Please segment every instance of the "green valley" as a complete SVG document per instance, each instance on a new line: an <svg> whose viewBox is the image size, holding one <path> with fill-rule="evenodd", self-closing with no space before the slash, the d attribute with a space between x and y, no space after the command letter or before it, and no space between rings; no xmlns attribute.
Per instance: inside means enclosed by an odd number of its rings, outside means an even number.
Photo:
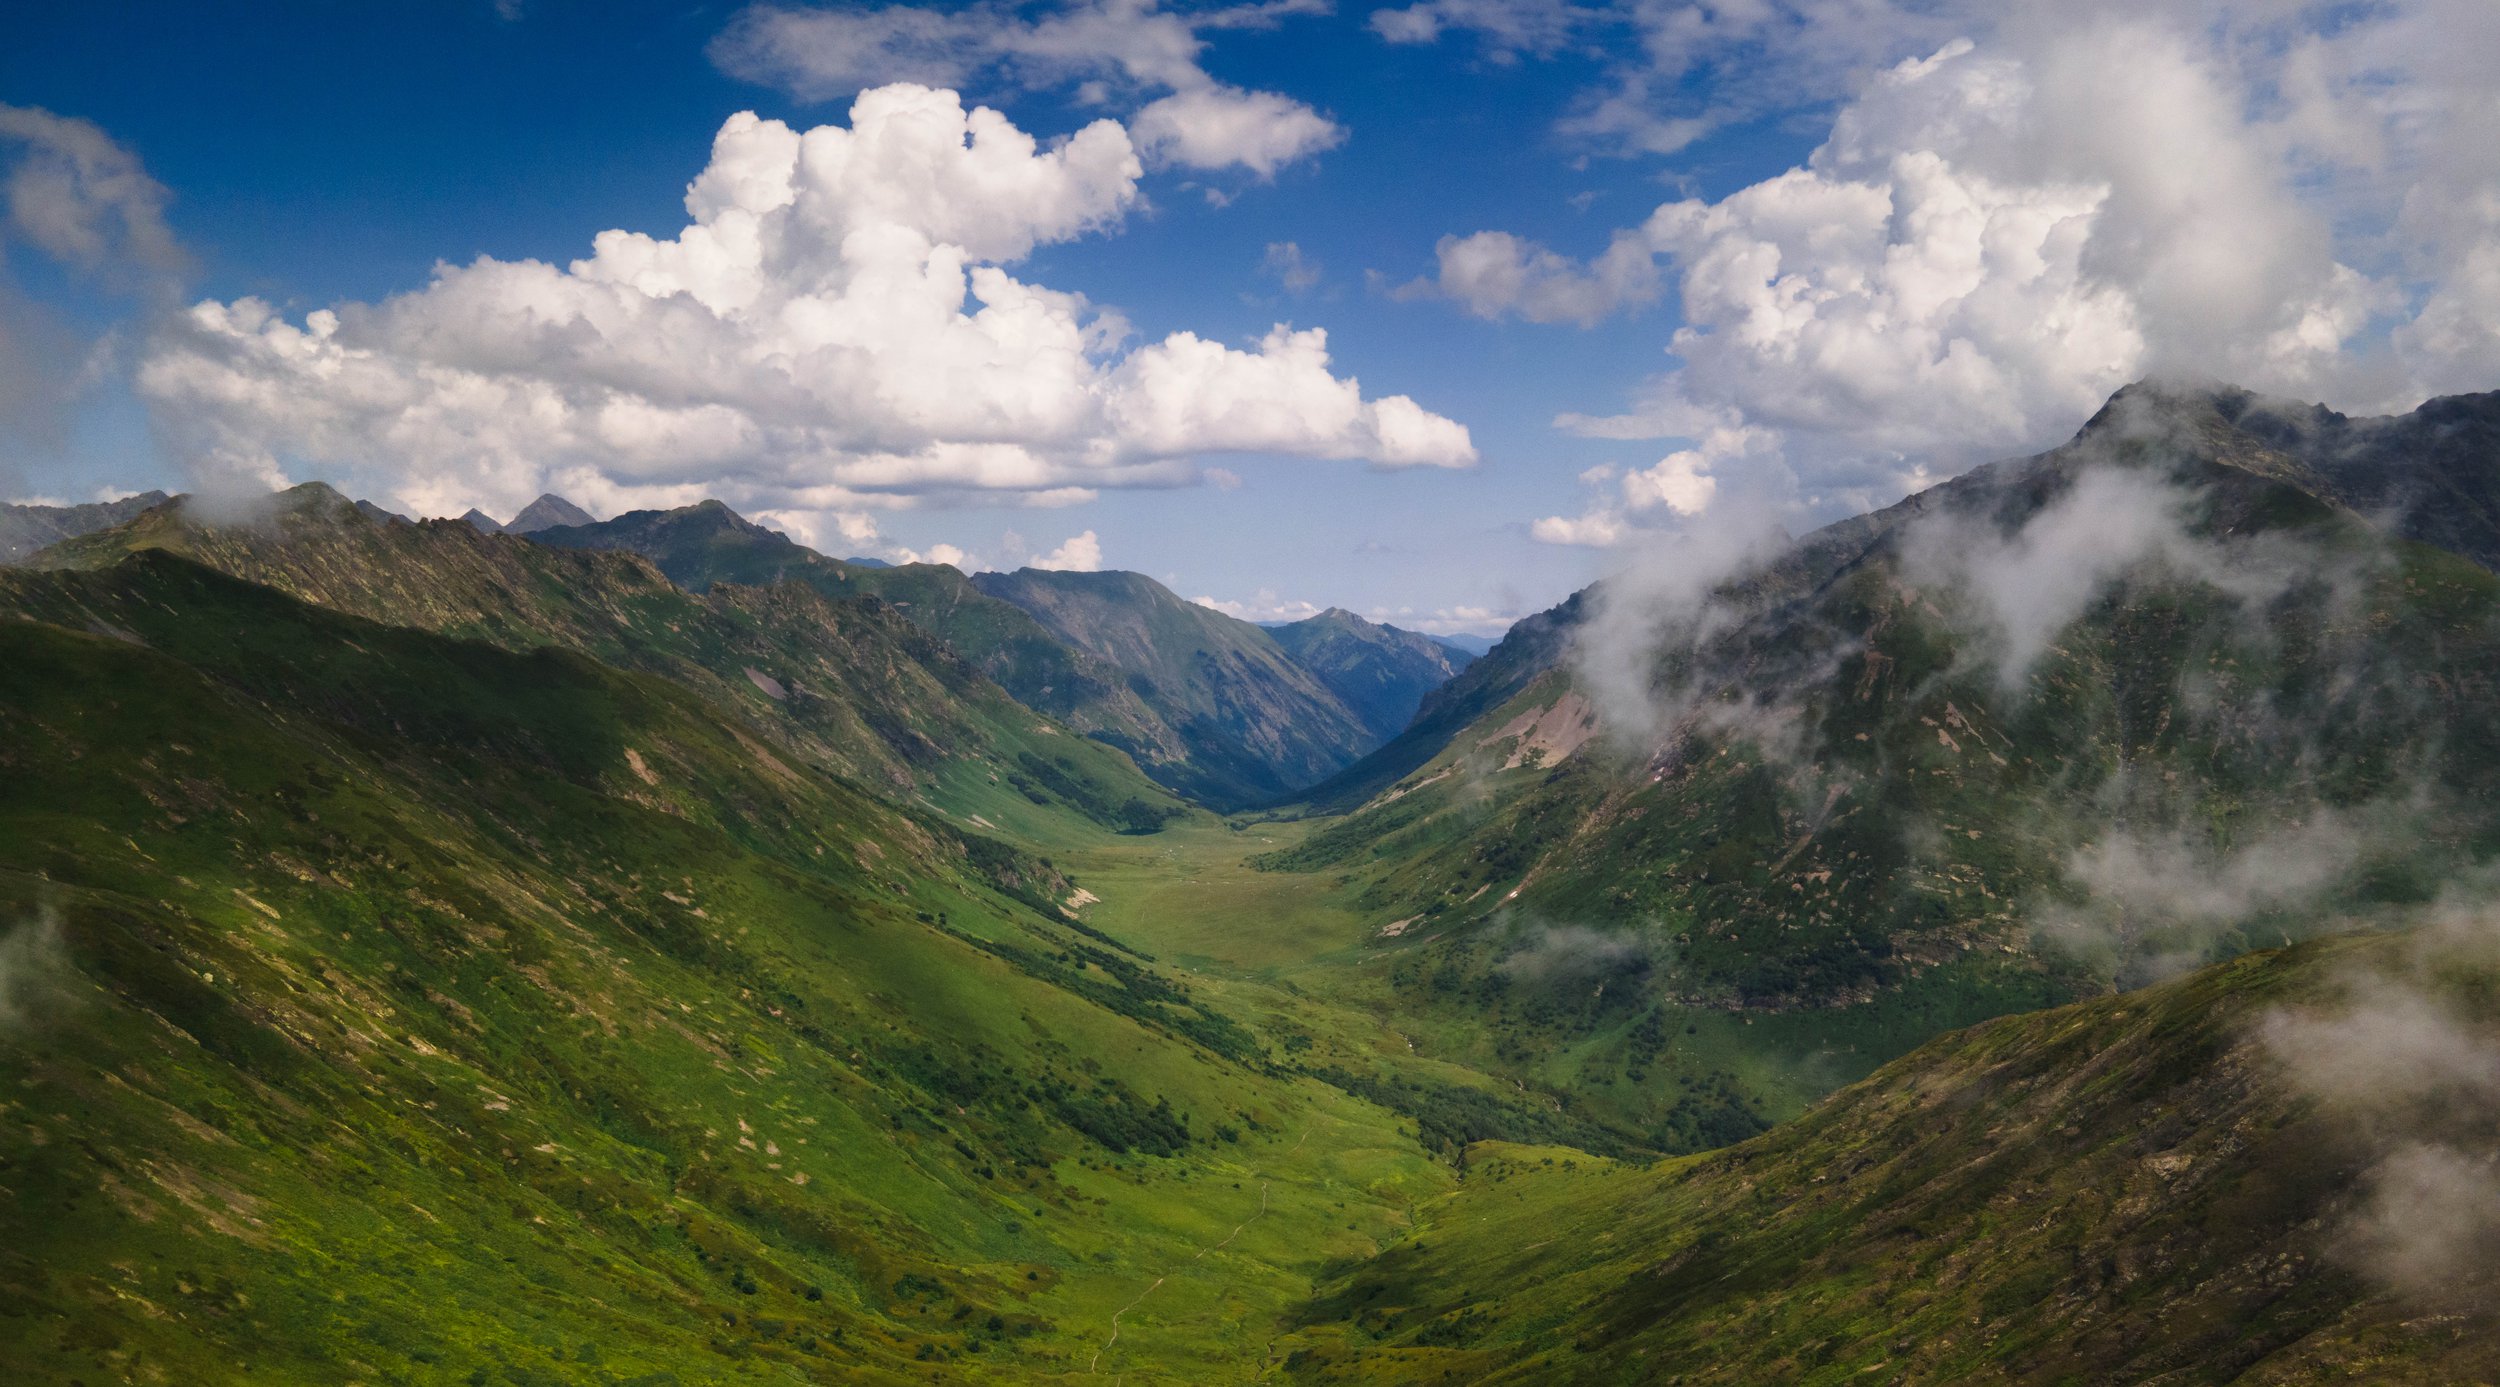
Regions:
<svg viewBox="0 0 2500 1387"><path fill-rule="evenodd" d="M710 504L509 533L467 520L403 521L314 483L238 508L189 498L41 523L72 533L0 573L0 1378L37 1383L1388 1382L2462 1381L2497 1372L2477 1290L2500 1259L2500 1218L2481 1213L2500 1114L2500 954L2484 921L2500 834L2500 582L2459 495L2490 465L2490 396L2440 402L2377 433L2237 395L2132 389L2064 449L1983 469L1873 515L1672 574L1628 573L1522 624L1481 659L1338 611L1270 630L1182 601L1143 575L852 565ZM2370 437L2418 463L2400 487Z"/></svg>

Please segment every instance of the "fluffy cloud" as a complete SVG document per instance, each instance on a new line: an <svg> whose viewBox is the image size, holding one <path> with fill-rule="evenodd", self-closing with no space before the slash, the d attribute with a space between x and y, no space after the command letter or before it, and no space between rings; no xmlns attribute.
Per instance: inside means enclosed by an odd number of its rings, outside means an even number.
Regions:
<svg viewBox="0 0 2500 1387"><path fill-rule="evenodd" d="M1456 605L1432 609L1410 607L1375 607L1363 613L1364 619L1426 634L1498 636L1520 617L1516 606L1499 608L1471 605ZM1232 600L1203 595L1190 600L1241 620L1269 624L1307 620L1330 609L1306 599L1282 597L1276 590L1261 588L1248 600Z"/></svg>
<svg viewBox="0 0 2500 1387"><path fill-rule="evenodd" d="M1033 560L1030 566L1044 570L1092 572L1102 569L1102 547L1097 533L1089 529L1068 539L1056 549Z"/></svg>
<svg viewBox="0 0 2500 1387"><path fill-rule="evenodd" d="M1131 353L1109 377L1107 412L1120 436L1152 456L1172 456L1193 451L1275 452L1317 457L1366 459L1387 466L1463 464L1475 457L1465 427L1427 412L1403 395L1365 402L1354 380L1331 376L1324 330L1278 327L1261 340L1256 353L1244 353L1183 331Z"/></svg>
<svg viewBox="0 0 2500 1387"><path fill-rule="evenodd" d="M1130 123L1140 154L1152 165L1209 169L1241 167L1265 179L1280 167L1337 145L1344 130L1303 103L1276 93L1245 90L1216 81L1200 67L1201 30L1266 27L1289 15L1312 12L1325 7L1297 0L1185 13L1166 12L1152 0L1096 0L1071 4L1027 20L1012 6L991 3L948 12L898 4L880 8L753 5L739 14L712 46L713 59L725 72L812 100L835 99L896 79L956 89L993 74L1033 89L1078 84L1080 97L1099 103L1129 92L1166 91L1137 111Z"/></svg>
<svg viewBox="0 0 2500 1387"><path fill-rule="evenodd" d="M1499 638L1522 615L1516 606L1493 607L1460 604L1421 612L1403 608L1394 610L1376 609L1368 615L1370 619L1433 635L1473 635Z"/></svg>
<svg viewBox="0 0 2500 1387"><path fill-rule="evenodd" d="M168 191L146 172L139 159L91 122L35 108L0 105L0 151L10 160L0 192L12 233L62 263L92 273L127 264L166 275L181 272L187 260L164 218Z"/></svg>
<svg viewBox="0 0 2500 1387"><path fill-rule="evenodd" d="M2476 903L2488 882L2458 883L2433 910L2434 923L2412 935L2402 953L2371 970L2346 970L2343 996L2324 1006L2281 1008L2267 1017L2260 1035L2285 1079L2324 1108L2347 1144L2346 1157L2369 1161L2346 1208L2325 1230L2329 1252L2419 1306L2468 1311L2488 1303L2500 1255L2500 1156L2491 1134L2500 1127L2500 1044L2463 981L2488 976L2500 954L2500 938L2487 903Z"/></svg>
<svg viewBox="0 0 2500 1387"><path fill-rule="evenodd" d="M1523 54L1551 54L1568 43L1576 31L1600 17L1598 11L1557 0L1424 0L1403 7L1373 11L1369 26L1384 40L1398 44L1430 44L1449 32L1474 32L1497 60L1511 60Z"/></svg>
<svg viewBox="0 0 2500 1387"><path fill-rule="evenodd" d="M1695 437L1694 446L1673 451L1648 468L1625 470L1608 465L1590 469L1581 475L1581 483L1595 492L1587 509L1578 517L1548 516L1530 526L1531 537L1546 543L1601 548L1612 547L1651 531L1703 515L1719 495L1722 471L1779 464L1779 440L1774 431L1742 423L1731 411L1706 420L1689 412L1678 420L1677 431Z"/></svg>
<svg viewBox="0 0 2500 1387"><path fill-rule="evenodd" d="M74 975L59 916L47 905L31 919L19 920L0 932L0 1037L38 1025L46 1014L58 1008Z"/></svg>
<svg viewBox="0 0 2500 1387"><path fill-rule="evenodd" d="M1152 165L1215 169L1237 165L1263 177L1271 177L1278 168L1342 142L1344 130L1305 105L1278 94L1212 84L1177 92L1148 104L1134 115L1130 124L1142 152Z"/></svg>
<svg viewBox="0 0 2500 1387"><path fill-rule="evenodd" d="M1275 590L1262 588L1248 601L1227 600L1203 595L1190 600L1239 620L1263 623L1300 621L1318 615L1324 609L1306 600L1282 598Z"/></svg>
<svg viewBox="0 0 2500 1387"><path fill-rule="evenodd" d="M978 566L973 556L966 551L950 543L936 543L924 551L898 546L890 551L897 562L908 564L921 563L951 566L969 572Z"/></svg>
<svg viewBox="0 0 2500 1387"><path fill-rule="evenodd" d="M2129 378L2181 369L2351 409L2401 408L2438 389L2486 388L2500 327L2500 78L2455 54L2472 36L2500 42L2500 11L2450 0L2398 0L2325 27L2301 7L2209 0L2182 13L2128 3L2087 11L2023 4L2001 25L1949 6L1909 17L1877 3L1864 22L1815 38L1770 23L1782 6L1753 7L1806 69L1831 71L1838 54L1880 51L1948 16L1975 32L1856 80L1827 140L1803 166L1717 199L1667 203L1586 265L1495 231L1444 240L1432 289L1483 315L1586 323L1655 296L1644 275L1662 272L1678 293L1684 322L1667 345L1677 363L1628 414L1558 419L1567 430L1606 437L1693 438L1696 418L1767 431L1763 482L1812 520L1879 503L1969 463L2051 443ZM1629 510L1545 523L1545 538L1582 543L1631 533ZM1727 470L1705 442L1689 462Z"/></svg>
<svg viewBox="0 0 2500 1387"><path fill-rule="evenodd" d="M35 450L49 451L67 443L78 402L110 365L111 341L94 341L20 289L9 273L11 254L29 250L83 280L113 292L170 298L189 261L164 218L170 194L145 169L138 157L91 122L35 108L0 104L0 431L13 445L0 460L0 488L15 489L21 480L14 468Z"/></svg>
<svg viewBox="0 0 2500 1387"><path fill-rule="evenodd" d="M1587 266L1505 232L1485 231L1466 236L1443 236L1436 248L1436 275L1411 282L1391 292L1396 298L1446 297L1487 320L1513 315L1538 323L1573 322L1587 327L1620 310L1656 301L1662 288L1653 245L1639 232L1619 232L1606 252Z"/></svg>
<svg viewBox="0 0 2500 1387"><path fill-rule="evenodd" d="M268 482L305 465L425 514L510 506L551 488L605 509L681 503L709 493L756 512L836 514L947 493L1044 506L1085 499L1097 488L1186 484L1201 452L1269 452L1402 465L1465 465L1475 456L1465 429L1399 396L1366 401L1354 380L1333 375L1323 331L1277 329L1248 351L1182 333L1132 348L1125 323L1076 295L1025 283L1005 269L1038 246L1112 229L1136 203L1142 162L1127 130L1104 119L1047 148L989 108L968 109L949 91L900 84L861 93L845 126L801 130L746 114L728 120L685 200L691 222L671 239L611 230L570 266L492 260L439 268L429 286L374 304L346 304L292 321L258 300L198 303L155 337L138 374L143 395L202 472Z"/></svg>

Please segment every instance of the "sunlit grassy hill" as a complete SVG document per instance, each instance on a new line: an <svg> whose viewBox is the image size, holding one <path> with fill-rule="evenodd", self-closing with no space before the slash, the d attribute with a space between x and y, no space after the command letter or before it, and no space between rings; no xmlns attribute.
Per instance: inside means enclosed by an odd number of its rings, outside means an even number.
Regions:
<svg viewBox="0 0 2500 1387"><path fill-rule="evenodd" d="M711 508L635 515L574 546L395 518L311 484L254 509L163 503L0 570L0 1383L331 1383L2492 1381L2500 1213L2500 952L2485 921L2500 814L2500 586L2480 545L2500 398L2467 396L2398 421L2347 421L2223 391L2126 394L2079 439L1702 575L1633 573L1532 620L1445 684L1407 633L1337 622L1279 638L1129 575L991 574L839 564ZM1169 787L1231 806L1324 776L1307 815L1220 818ZM1175 735L1171 758L1111 728L1123 698ZM1054 668L1101 674L1105 698L1050 702ZM1407 730L1341 771L1387 727L1385 694L1418 700Z"/></svg>
<svg viewBox="0 0 2500 1387"><path fill-rule="evenodd" d="M687 686L548 646L519 651L331 612L151 549L99 569L0 576L0 873L6 960L0 1096L0 1376L12 1381L927 1381L931 1372L1006 1381L1081 1374L1111 1335L1113 1313L1181 1265L1221 1268L1222 1282L1161 1297L1150 1313L1183 1327L1112 1350L1136 1381L1203 1381L1208 1364L1255 1360L1272 1316L1327 1258L1363 1255L1446 1177L1386 1115L1288 1071L1268 1045L1180 977L1068 919L1075 883L1035 855L796 760ZM1063 807L1054 828L1065 844L1119 838Z"/></svg>
<svg viewBox="0 0 2500 1387"><path fill-rule="evenodd" d="M2439 1194L2407 1182L2426 1160L2483 1172L2494 1112L2385 1038L2434 1015L2459 1062L2488 1063L2500 1024L2488 938L2474 939L2424 974L2420 939L2352 937L2253 956L2140 992L1989 1024L1935 1041L1772 1134L1711 1155L1635 1167L1565 1149L1488 1145L1470 1151L1466 1185L1423 1209L1411 1239L1343 1272L1306 1310L1280 1380L1319 1383L2158 1383L2486 1382L2500 1372L2489 1310L2496 1244L2476 1176ZM2378 1088L2383 1100L2321 1094L2302 1066ZM2318 1028L2306 1054L2291 1043L2304 1025Z"/></svg>

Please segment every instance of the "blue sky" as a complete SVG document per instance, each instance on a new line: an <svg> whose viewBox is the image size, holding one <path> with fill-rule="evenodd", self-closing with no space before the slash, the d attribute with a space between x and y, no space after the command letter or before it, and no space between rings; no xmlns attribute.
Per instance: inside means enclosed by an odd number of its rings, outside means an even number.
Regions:
<svg viewBox="0 0 2500 1387"><path fill-rule="evenodd" d="M1872 0L1858 5L1482 2L1163 10L1132 0L1077 5L700 7L525 3L85 7L16 18L0 60L0 159L10 171L0 362L33 362L0 402L12 494L79 500L103 490L330 479L403 509L508 511L544 484L605 511L716 493L832 551L1131 567L1261 617L1335 604L1433 629L1497 629L1640 551L1708 526L1831 520L1986 458L2054 442L2126 378L2182 368L2355 409L2401 408L2434 391L2499 386L2500 244L2494 79L2467 61L2494 8L2461 0L2314 7L2268 0L2078 7ZM988 105L1040 144L1012 161L855 129L839 178L726 214L786 217L759 260L728 269L674 244L725 119L745 110L798 131L854 125L853 94L905 78L960 96L880 110L885 133ZM973 331L929 275L1005 273L1031 322ZM568 273L611 229L669 242L655 271ZM769 126L739 138L740 157L790 159ZM434 276L488 258L545 274ZM1325 328L1326 358L1268 333ZM951 190L941 213L911 190L928 177Z"/></svg>

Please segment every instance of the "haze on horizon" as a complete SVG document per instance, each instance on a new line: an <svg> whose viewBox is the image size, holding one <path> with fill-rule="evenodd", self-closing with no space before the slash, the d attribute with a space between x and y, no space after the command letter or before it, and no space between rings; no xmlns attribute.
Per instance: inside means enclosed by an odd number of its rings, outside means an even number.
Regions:
<svg viewBox="0 0 2500 1387"><path fill-rule="evenodd" d="M606 514L714 497L831 553L964 564L1134 568L1246 618L1296 617L1336 604L1426 632L1493 631L1668 537L1775 521L1793 531L1885 503L1979 462L2055 443L2127 380L2176 371L2369 414L2495 383L2500 302L2500 10L2478 0L1933 3L1571 4L1559 0L1237 4L581 6L546 0L483 1L382 15L285 4L234 17L165 5L23 17L0 67L0 497L78 501L145 488L259 487L320 478L409 514L509 514L547 490Z"/></svg>

